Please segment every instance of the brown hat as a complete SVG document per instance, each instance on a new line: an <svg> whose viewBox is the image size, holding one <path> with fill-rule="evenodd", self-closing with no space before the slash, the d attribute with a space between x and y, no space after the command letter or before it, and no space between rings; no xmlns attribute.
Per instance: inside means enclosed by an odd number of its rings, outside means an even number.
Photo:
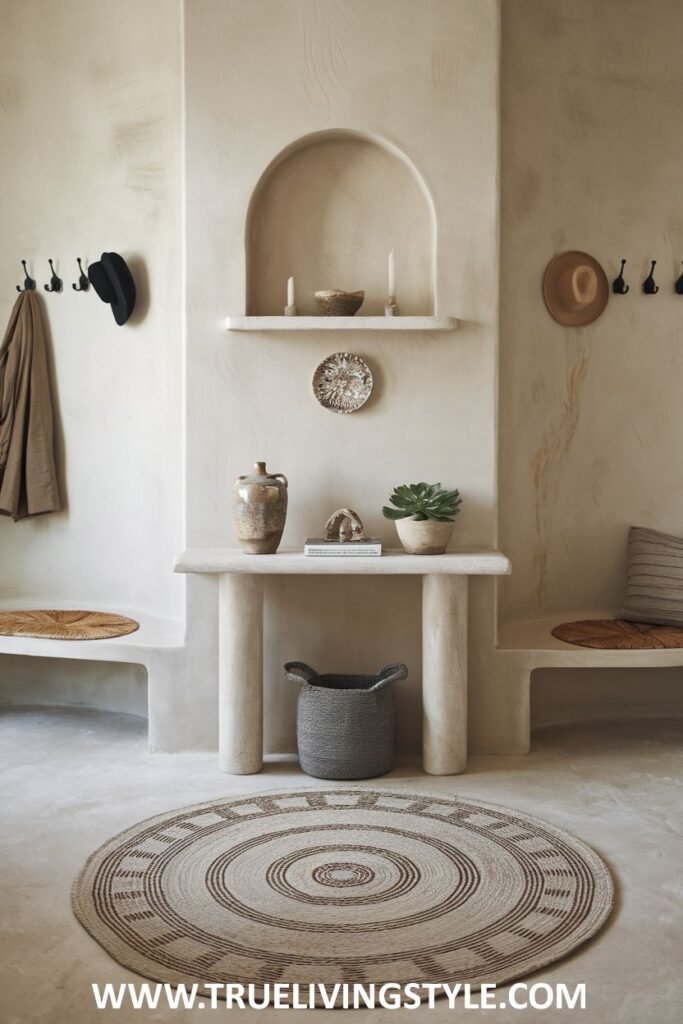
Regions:
<svg viewBox="0 0 683 1024"><path fill-rule="evenodd" d="M582 252L570 251L558 255L551 260L546 269L543 282L543 294L548 311L557 322L567 326L582 326L591 323L603 313L609 299L609 288L607 278L601 265L591 256Z"/></svg>

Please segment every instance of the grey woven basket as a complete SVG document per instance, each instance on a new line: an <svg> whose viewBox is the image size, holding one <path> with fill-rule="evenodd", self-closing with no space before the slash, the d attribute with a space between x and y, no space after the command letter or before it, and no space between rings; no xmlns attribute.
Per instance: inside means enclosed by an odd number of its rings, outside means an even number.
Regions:
<svg viewBox="0 0 683 1024"><path fill-rule="evenodd" d="M395 703L393 683L407 677L407 667L401 663L389 664L376 675L319 674L304 662L289 662L284 667L289 679L302 685L298 698L297 717L297 742L300 765L306 773L316 778L346 780L368 778L384 774L393 768L395 755Z"/></svg>

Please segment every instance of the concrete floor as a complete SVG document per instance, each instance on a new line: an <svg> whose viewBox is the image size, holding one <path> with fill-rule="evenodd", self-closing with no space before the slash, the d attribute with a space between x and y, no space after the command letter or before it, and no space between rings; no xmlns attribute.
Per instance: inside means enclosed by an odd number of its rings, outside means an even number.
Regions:
<svg viewBox="0 0 683 1024"><path fill-rule="evenodd" d="M4 1024L66 1024L206 1021L221 1018L225 1010L97 1011L91 998L91 982L141 981L114 961L84 932L70 913L70 882L92 849L129 824L166 810L232 793L316 784L290 763L271 763L261 775L237 778L220 775L213 755L148 755L145 750L145 722L130 716L74 709L8 709L0 713L0 745L3 752L0 896L2 908L2 977L0 981L0 1021ZM529 757L474 758L466 776L437 779L425 776L414 766L403 767L372 785L400 785L498 802L539 816L578 835L600 852L612 868L618 885L618 909L604 932L576 955L534 976L533 980L588 985L586 1011L499 1011L489 1014L495 1020L516 1022L579 1019L585 1024L671 1024L680 1020L683 991L680 959L683 937L680 810L683 720L634 722L548 729L537 736L534 752ZM442 1002L436 1009L413 1012L410 1019L447 1020L477 1019L476 1012ZM395 1012L355 1011L356 1024L378 1024L397 1019ZM288 1011L285 1019L293 1024L320 1021L324 1011ZM244 1011L239 1020L266 1022L279 1011Z"/></svg>

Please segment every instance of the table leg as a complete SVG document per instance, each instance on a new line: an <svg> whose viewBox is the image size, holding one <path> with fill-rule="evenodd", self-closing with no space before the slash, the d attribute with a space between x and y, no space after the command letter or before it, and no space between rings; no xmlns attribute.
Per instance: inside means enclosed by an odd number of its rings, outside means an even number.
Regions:
<svg viewBox="0 0 683 1024"><path fill-rule="evenodd" d="M257 575L221 574L219 578L219 763L222 771L232 774L252 774L262 769L263 750L263 579Z"/></svg>
<svg viewBox="0 0 683 1024"><path fill-rule="evenodd" d="M433 574L423 576L422 607L423 662L423 767L425 772L434 775L451 775L465 771L467 759L467 576Z"/></svg>

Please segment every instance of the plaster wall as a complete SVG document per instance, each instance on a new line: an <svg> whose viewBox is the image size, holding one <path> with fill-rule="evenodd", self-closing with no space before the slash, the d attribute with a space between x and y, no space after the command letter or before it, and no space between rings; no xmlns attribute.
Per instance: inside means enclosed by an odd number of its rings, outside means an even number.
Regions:
<svg viewBox="0 0 683 1024"><path fill-rule="evenodd" d="M680 693L681 668L677 667L661 667L656 670L633 668L601 668L537 669L531 675L531 724L533 729L570 722L607 721L634 719L681 717L683 712ZM539 737L535 737L531 742L534 747Z"/></svg>
<svg viewBox="0 0 683 1024"><path fill-rule="evenodd" d="M683 478L680 473L681 403L683 396L683 299L672 290L683 260L683 219L680 200L683 135L679 129L683 119L683 8L677 0L600 0L507 0L502 6L501 132L502 158L500 473L501 546L512 560L514 574L500 584L500 610L505 621L576 609L619 608L624 581L626 532L632 523L681 534L683 519ZM625 257L630 294L611 297L603 317L584 329L562 328L546 312L541 293L542 272L554 253L573 248L589 251L601 262L611 282ZM640 289L653 258L660 294L646 297Z"/></svg>
<svg viewBox="0 0 683 1024"><path fill-rule="evenodd" d="M290 478L290 513L283 546L299 547L340 504L358 508L370 531L395 544L394 530L378 513L394 483L429 477L460 487L465 500L453 543L488 546L496 544L498 9L497 0L287 0L185 0L157 0L120 0L113 10L81 0L0 0L0 107L2 226L6 257L0 269L0 294L8 313L24 256L42 287L51 255L67 285L63 295L45 296L58 404L60 463L68 510L16 525L0 517L0 600L85 601L181 618L184 580L169 573L172 559L184 545L232 545L231 484L261 458ZM683 255L683 219L676 213L683 142L672 126L681 117L683 16L674 1L505 0L502 6L502 246L501 263L500 546L512 557L514 576L496 586L504 620L577 607L619 605L626 528L632 521L680 533L683 488L676 476L683 304L670 287ZM396 146L416 166L435 204L437 230L436 288L439 312L461 318L456 335L228 334L224 316L246 311L246 216L254 188L269 163L296 140L328 129L348 129ZM261 209L263 264L271 246L302 287L366 287L373 312L380 307L386 251L396 248L400 302L426 303L425 226L406 167L366 143L342 189L333 186L334 159L313 167L313 191L283 189L282 177ZM412 670L399 702L402 748L419 746L420 593L417 580L277 580L268 585L266 635L266 745L270 751L292 750L295 695L283 682L282 662L299 657L322 669L368 670L401 657ZM216 591L211 579L189 579L188 669L170 678L163 694L177 727L170 747L213 747L216 739ZM143 711L145 682L139 668L3 658L4 698L86 702ZM625 255L632 293L612 300L602 320L580 332L562 329L547 316L540 294L541 271L554 252L574 246L594 252L612 278ZM632 676L626 688L598 673L535 673L534 720L541 724L640 701L649 676ZM491 663L494 586L478 579L471 586L472 745L492 749L489 722L501 691ZM376 381L372 401L355 417L336 417L314 404L309 379L319 359L340 348L356 351L369 361ZM123 331L95 296L72 293L76 255L93 261L105 247L121 251L132 264L140 290L139 310ZM186 82L187 360L186 501L182 496L183 118L183 32ZM292 228L311 240L323 215L327 234L318 278L311 244L299 268L288 268ZM277 305L285 286L265 274L253 284L257 301ZM650 258L658 258L659 296L647 299L638 291ZM657 708L670 708L676 673L658 673ZM311 295L299 294L302 311L311 311Z"/></svg>
<svg viewBox="0 0 683 1024"><path fill-rule="evenodd" d="M66 505L65 511L19 522L0 516L0 600L14 604L22 598L142 610L180 620L183 615L184 581L172 575L172 561L182 543L182 453L181 110L181 10L177 0L118 0L115 5L94 4L88 0L0 0L0 222L4 253L0 267L0 298L6 317L16 297L15 284L23 280L20 258L26 258L43 297L48 325L57 412L60 474ZM128 259L138 286L138 306L130 323L121 329L93 291L78 295L70 286L77 278L76 256L91 263L105 250L116 250ZM32 658L31 678L51 677L53 700L63 692L58 664ZM48 257L52 257L65 286L61 294L47 295L42 286L49 278Z"/></svg>
<svg viewBox="0 0 683 1024"><path fill-rule="evenodd" d="M300 548L306 536L318 534L329 513L340 505L356 508L370 532L396 545L393 527L379 513L394 484L416 479L439 480L461 489L464 499L454 544L491 547L496 541L495 460L497 309L497 166L498 6L495 0L431 0L425 5L406 0L289 0L246 4L240 0L187 0L185 7L187 229L187 537L189 545L234 545L230 516L232 482L259 458L290 479L290 509L282 546ZM295 140L329 128L357 131L397 147L417 167L434 199L438 232L436 287L440 312L461 318L461 331L452 335L294 334L230 334L223 328L226 315L246 311L245 230L249 201L265 167ZM419 744L420 584L410 580L276 580L268 587L266 634L266 745L271 750L293 749L295 690L286 690L281 664L288 659L304 659L320 669L369 670L401 658L412 673L402 695L400 714L403 747ZM202 746L215 742L215 589L208 579L188 582L189 650L197 675L184 708L184 726ZM377 382L372 400L361 412L343 418L316 405L309 382L319 360L338 350L353 350L368 360ZM322 267L317 287L365 287L365 279L337 282L334 244L326 245L333 263ZM411 262L404 246L387 237L373 242L382 266L389 248L396 248L397 280ZM482 613L483 587L475 583L472 598L475 622ZM392 195L397 173L388 164L383 188ZM345 221L334 215L331 229Z"/></svg>
<svg viewBox="0 0 683 1024"><path fill-rule="evenodd" d="M57 705L96 708L103 710L120 711L146 718L148 713L147 671L143 666L137 665L69 659L45 659L37 657L2 655L0 659L0 705Z"/></svg>

